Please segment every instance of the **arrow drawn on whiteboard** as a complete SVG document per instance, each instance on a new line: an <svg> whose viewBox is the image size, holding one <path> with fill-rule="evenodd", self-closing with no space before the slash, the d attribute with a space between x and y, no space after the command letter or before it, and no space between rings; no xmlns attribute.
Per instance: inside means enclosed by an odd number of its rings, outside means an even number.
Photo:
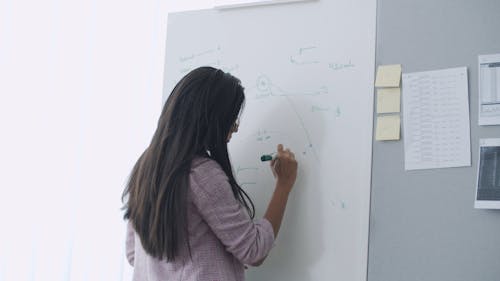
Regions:
<svg viewBox="0 0 500 281"><path fill-rule="evenodd" d="M268 76L264 75L260 75L257 79L255 87L258 91L256 98L260 98L272 96L313 96L329 94L328 88L325 86L321 86L317 89L308 91L300 92L289 91L282 88L274 84Z"/></svg>
<svg viewBox="0 0 500 281"><path fill-rule="evenodd" d="M305 65L316 64L320 63L319 61L308 57L308 54L312 51L318 47L315 46L311 46L309 47L305 47L299 48L299 52L295 54L290 56L290 61L292 64L299 65Z"/></svg>

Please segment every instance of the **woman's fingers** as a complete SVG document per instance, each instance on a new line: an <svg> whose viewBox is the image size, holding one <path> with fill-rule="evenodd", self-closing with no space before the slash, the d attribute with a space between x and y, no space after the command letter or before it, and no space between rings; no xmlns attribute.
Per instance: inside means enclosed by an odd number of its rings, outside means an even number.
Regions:
<svg viewBox="0 0 500 281"><path fill-rule="evenodd" d="M278 144L278 152L274 160L271 165L272 167L273 173L277 179L279 183L287 188L291 189L296 180L297 172L297 162L295 159L295 154L288 148L285 149L282 144Z"/></svg>
<svg viewBox="0 0 500 281"><path fill-rule="evenodd" d="M295 159L295 154L288 148L287 147L284 151L286 156L289 156L290 158Z"/></svg>
<svg viewBox="0 0 500 281"><path fill-rule="evenodd" d="M284 152L283 151L283 145L282 144L278 144L277 149L278 153Z"/></svg>

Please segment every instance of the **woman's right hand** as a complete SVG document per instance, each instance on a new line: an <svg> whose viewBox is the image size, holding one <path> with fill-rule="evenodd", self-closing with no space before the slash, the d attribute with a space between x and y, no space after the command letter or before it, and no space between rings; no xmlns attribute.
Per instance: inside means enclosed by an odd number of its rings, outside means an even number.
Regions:
<svg viewBox="0 0 500 281"><path fill-rule="evenodd" d="M294 153L288 149L284 149L282 144L279 144L277 148L277 154L275 158L270 163L272 171L274 175L277 180L277 188L285 188L289 192L292 188L296 180L298 163L296 161Z"/></svg>

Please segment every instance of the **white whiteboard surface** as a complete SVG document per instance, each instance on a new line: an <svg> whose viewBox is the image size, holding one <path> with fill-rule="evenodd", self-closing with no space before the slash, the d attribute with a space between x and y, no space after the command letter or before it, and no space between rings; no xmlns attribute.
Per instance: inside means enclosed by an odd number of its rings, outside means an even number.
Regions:
<svg viewBox="0 0 500 281"><path fill-rule="evenodd" d="M330 0L232 10L209 10L169 14L166 49L164 101L180 77L196 67L207 64L228 71L242 80L247 99L239 130L230 143L230 152L237 180L255 201L258 217L263 215L274 187L274 181L267 163L260 163L261 154L273 152L279 142L295 151L299 162L299 179L291 195L281 230L274 249L262 267L248 269L247 280L282 280L293 281L350 280L357 281L366 280L371 160L376 1L348 1Z"/></svg>

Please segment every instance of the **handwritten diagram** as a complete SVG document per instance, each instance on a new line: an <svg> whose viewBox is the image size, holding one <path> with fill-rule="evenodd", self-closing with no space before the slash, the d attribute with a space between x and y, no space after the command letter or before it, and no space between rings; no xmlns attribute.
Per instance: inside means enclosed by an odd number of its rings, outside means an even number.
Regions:
<svg viewBox="0 0 500 281"><path fill-rule="evenodd" d="M283 104L292 115L289 121L295 123L300 131L298 135L294 133L295 137L303 135L295 140L299 141L293 149L304 157L312 157L316 163L321 161L319 147L315 142L312 123L315 118L324 118L321 116L333 116L338 119L342 114L340 106L329 103L322 97L327 97L332 94L327 82L305 87L298 89L287 84L281 85L275 81L267 73L261 73L254 78L253 83L246 87L246 92L248 99L253 101L276 100L281 100ZM215 44L210 48L200 49L177 57L178 69L178 74L183 75L195 68L204 65L212 66L227 72L233 72L239 70L248 74L248 69L239 63L235 63L220 44ZM355 68L354 64L348 59L332 62L321 57L321 49L314 45L298 47L295 52L288 56L289 63L295 67L302 68L310 67L321 68L325 71L342 71ZM270 127L266 128L261 126L248 136L249 141L264 148L275 144L277 140L291 138L290 134ZM237 167L234 172L240 180L240 186L246 187L257 185L260 172L259 167L246 164Z"/></svg>

